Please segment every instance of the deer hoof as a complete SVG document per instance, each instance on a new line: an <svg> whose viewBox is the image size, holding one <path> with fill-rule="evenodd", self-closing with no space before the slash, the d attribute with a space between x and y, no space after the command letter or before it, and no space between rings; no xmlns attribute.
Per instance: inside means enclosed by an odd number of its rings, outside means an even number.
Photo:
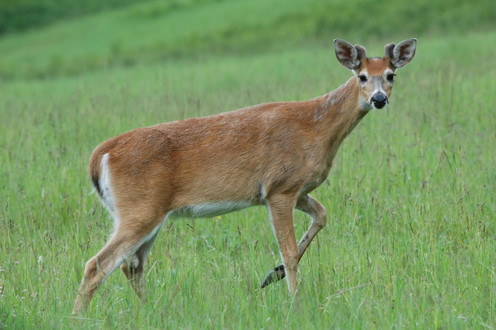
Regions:
<svg viewBox="0 0 496 330"><path fill-rule="evenodd" d="M267 274L261 285L261 288L263 288L270 284L281 280L285 277L285 273L284 266L281 264Z"/></svg>

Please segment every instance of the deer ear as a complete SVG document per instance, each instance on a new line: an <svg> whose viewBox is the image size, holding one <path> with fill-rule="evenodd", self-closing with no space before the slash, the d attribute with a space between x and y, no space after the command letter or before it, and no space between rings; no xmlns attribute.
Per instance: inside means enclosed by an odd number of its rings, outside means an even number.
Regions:
<svg viewBox="0 0 496 330"><path fill-rule="evenodd" d="M347 42L343 40L339 39L334 39L334 45L336 56L339 62L345 67L351 70L356 70L360 68L361 63L361 59L366 56L364 48L358 45L354 46Z"/></svg>
<svg viewBox="0 0 496 330"><path fill-rule="evenodd" d="M413 38L413 39L404 40L397 45L393 48L390 46L395 44L390 44L385 47L386 51L386 55L390 57L391 63L395 68L399 68L403 67L410 62L413 58L415 54L416 50L417 40Z"/></svg>
<svg viewBox="0 0 496 330"><path fill-rule="evenodd" d="M385 46L385 56L390 58L391 60L393 57L393 52L395 45L395 43L390 43Z"/></svg>

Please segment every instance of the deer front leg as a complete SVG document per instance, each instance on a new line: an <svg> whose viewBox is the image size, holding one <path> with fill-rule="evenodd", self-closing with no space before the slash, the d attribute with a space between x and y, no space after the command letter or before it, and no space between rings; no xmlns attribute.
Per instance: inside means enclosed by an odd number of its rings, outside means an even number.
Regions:
<svg viewBox="0 0 496 330"><path fill-rule="evenodd" d="M326 209L316 200L307 194L299 198L296 205L297 209L307 214L311 217L312 221L311 225L298 244L298 253L297 260L299 262L310 243L317 234L326 224ZM285 272L285 268L283 264L281 264L267 274L261 285L262 288L274 282L276 282L282 279L286 276Z"/></svg>
<svg viewBox="0 0 496 330"><path fill-rule="evenodd" d="M288 290L293 296L296 292L297 282L297 275L298 253L295 235L293 225L293 211L295 200L292 196L278 195L270 198L267 202L268 207L275 236L277 241L287 277Z"/></svg>

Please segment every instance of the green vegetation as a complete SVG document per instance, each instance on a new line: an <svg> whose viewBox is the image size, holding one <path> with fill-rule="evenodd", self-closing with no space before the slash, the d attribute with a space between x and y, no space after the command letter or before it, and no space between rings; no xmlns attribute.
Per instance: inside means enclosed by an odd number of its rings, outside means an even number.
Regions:
<svg viewBox="0 0 496 330"><path fill-rule="evenodd" d="M495 11L482 0L467 8L461 1L451 8L445 2L410 4L399 2L377 9L363 2L337 1L327 6L316 2L270 5L263 1L227 2L189 4L161 15L159 1L99 13L0 39L0 67L4 79L0 84L0 202L0 328L296 328L492 328L496 327L496 176L494 168L496 66L496 26L488 19ZM390 107L369 114L342 145L328 180L313 194L327 207L330 219L301 261L299 294L293 303L287 296L286 283L280 282L262 290L258 287L266 272L281 262L265 208L253 208L212 219L186 219L164 225L147 262L149 303L141 304L119 270L114 273L97 292L87 313L77 321L70 314L85 262L103 246L113 224L94 194L85 168L92 149L102 140L139 126L229 110L266 101L307 99L335 89L352 75L339 65L330 48L332 38L341 37L365 45L370 55L383 55L383 44L414 36L419 39L417 55L411 64L399 71ZM308 19L314 9L315 17L331 17L338 23L318 32ZM297 211L295 229L299 237L309 225L310 219ZM113 49L117 62L106 62ZM368 16L383 9L379 20Z"/></svg>
<svg viewBox="0 0 496 330"><path fill-rule="evenodd" d="M92 0L81 1L75 0L59 0L55 1L49 0L2 0L0 3L0 34L14 33L40 27L64 19L68 19L83 16L92 13L119 7L127 4L136 3L136 0L104 0L106 1ZM177 1L167 1L173 6Z"/></svg>
<svg viewBox="0 0 496 330"><path fill-rule="evenodd" d="M394 5L380 6L376 2L365 0L324 2L319 0L277 0L269 1L257 0L253 1L203 1L198 3L185 1L150 1L69 21L62 21L45 29L5 37L0 43L0 75L3 79L20 78L49 78L54 76L79 74L94 70L108 69L117 66L133 66L137 64L148 64L183 58L201 58L226 54L239 55L299 47L327 46L329 38L338 36L358 42L427 34L465 33L469 30L483 30L494 25L495 12L493 0L481 0L470 2L463 0L441 1L422 0L418 1L395 1Z"/></svg>

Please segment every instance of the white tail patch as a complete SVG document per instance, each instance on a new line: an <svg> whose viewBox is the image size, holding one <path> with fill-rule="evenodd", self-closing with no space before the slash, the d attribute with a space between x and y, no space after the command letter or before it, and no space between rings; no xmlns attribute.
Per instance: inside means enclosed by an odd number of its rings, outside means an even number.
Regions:
<svg viewBox="0 0 496 330"><path fill-rule="evenodd" d="M117 226L119 221L115 204L115 199L111 182L111 178L110 169L108 164L109 154L107 153L102 156L101 162L101 175L99 181L102 197L101 195L101 200L105 207L107 208L114 219L114 230Z"/></svg>

